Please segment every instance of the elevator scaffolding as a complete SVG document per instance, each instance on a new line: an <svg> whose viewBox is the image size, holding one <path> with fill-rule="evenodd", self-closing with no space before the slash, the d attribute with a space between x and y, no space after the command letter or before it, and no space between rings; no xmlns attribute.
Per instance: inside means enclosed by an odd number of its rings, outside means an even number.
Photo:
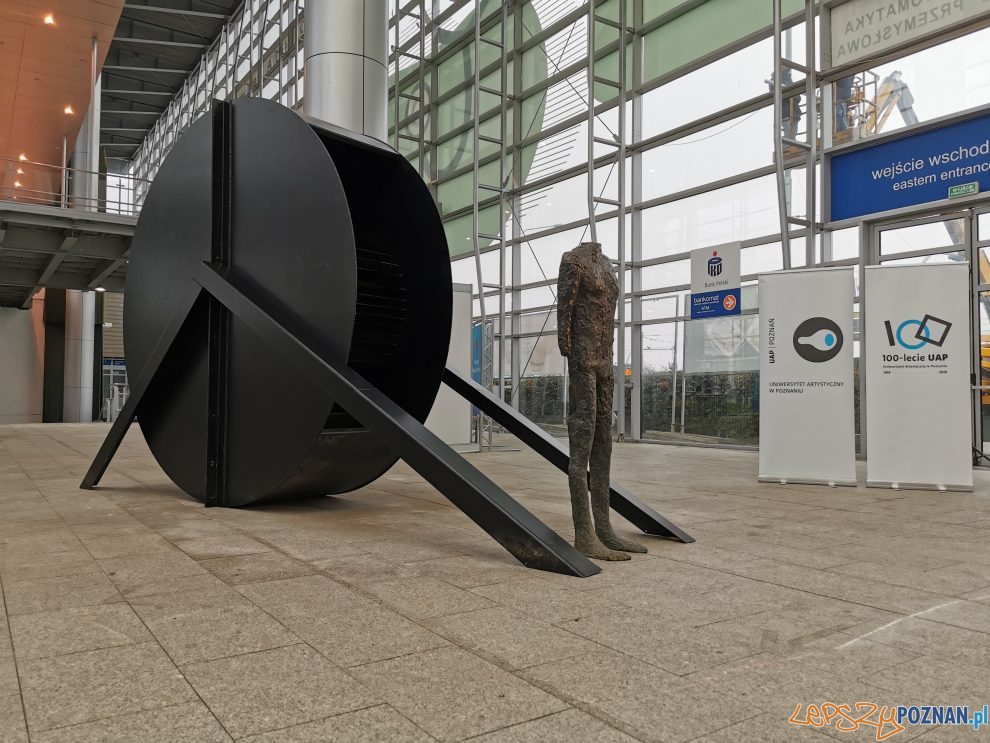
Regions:
<svg viewBox="0 0 990 743"><path fill-rule="evenodd" d="M393 0L393 33L392 56L394 92L393 102L394 112L394 148L405 155L401 146L403 142L413 142L417 156L417 167L422 177L424 173L427 147L431 144L426 135L427 118L423 115L427 107L426 81L428 52L427 33L428 17L426 11L426 0L413 0L402 6L402 0ZM402 105L404 101L417 106L417 124L415 134L403 133L402 128ZM414 68L405 80L401 79L401 62L403 58L415 60ZM403 19L408 19L415 24L414 32L408 35L405 42L400 38ZM418 43L418 54L407 51L403 48L412 36L416 36ZM413 78L414 92L408 92L409 78Z"/></svg>
<svg viewBox="0 0 990 743"><path fill-rule="evenodd" d="M619 330L616 343L617 370L615 382L616 386L617 440L623 440L626 426L625 395L625 302L626 252L625 248L626 220L626 163L627 73L626 54L629 43L635 36L635 31L627 22L627 3L622 0L618 3L617 20L600 15L597 11L599 0L589 0L587 26L588 62L587 75L588 97L587 151L588 156L587 191L590 239L597 243L597 206L602 205L615 208L617 221L617 262L619 294L617 304L617 323ZM609 138L596 136L596 85L615 92L618 122L617 131ZM598 25L615 30L618 40L618 64L617 81L598 74ZM614 159L617 178L617 199L603 197L607 183L603 184L600 191L596 189L595 174L595 144L613 148L609 158ZM605 94L602 109L609 108L612 96Z"/></svg>
<svg viewBox="0 0 990 743"><path fill-rule="evenodd" d="M509 0L498 0L498 10L483 18L483 11L493 3L474 0L474 40L472 113L473 117L472 243L476 267L482 336L481 383L485 388L496 390L499 398L504 400L504 349L501 342L505 334L505 255L506 243L505 226L510 210L507 164L509 135L508 52L507 36ZM482 84L482 50L485 46L497 50L499 57L499 84L497 88ZM483 143L497 147L497 181L494 185L481 181L481 148ZM485 283L482 270L482 244L486 247L498 244L498 284ZM493 233L482 231L480 202L482 191L497 198L495 218L492 222ZM488 416L478 413L477 442L480 448L492 448L494 423ZM497 109L498 130L491 134L482 134L482 101L487 103L485 111ZM497 289L499 304L496 323L488 317L485 294L490 289ZM492 17L497 18L497 40L487 35L492 27ZM496 343L498 350L496 362Z"/></svg>
<svg viewBox="0 0 990 743"><path fill-rule="evenodd" d="M805 237L805 266L814 266L816 261L816 237L822 230L816 219L816 163L818 156L818 84L816 30L815 19L818 12L819 0L805 0L804 16L805 38L805 63L801 64L786 56L783 49L785 31L783 27L782 0L773 0L773 47L774 65L772 78L774 121L774 156L783 265L785 270L791 268L790 229L792 225L803 227ZM785 147L803 153L791 163L793 167L800 167L802 160L805 173L805 217L794 216L787 210L791 203L791 174L787 169ZM792 70L804 75L804 88L806 129L804 139L799 138L798 128L801 117L796 86L790 87L788 101L784 100L785 78L789 79Z"/></svg>

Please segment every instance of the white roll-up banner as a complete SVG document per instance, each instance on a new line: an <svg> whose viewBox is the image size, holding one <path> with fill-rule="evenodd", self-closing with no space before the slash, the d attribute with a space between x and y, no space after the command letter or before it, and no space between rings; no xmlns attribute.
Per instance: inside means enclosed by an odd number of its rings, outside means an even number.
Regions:
<svg viewBox="0 0 990 743"><path fill-rule="evenodd" d="M853 320L854 280L852 268L823 268L762 274L759 278L760 339L760 409L759 480L855 486L855 423L853 373Z"/></svg>
<svg viewBox="0 0 990 743"><path fill-rule="evenodd" d="M864 357L866 388L867 486L959 490L973 490L972 470L969 305L969 265L962 263L867 267L865 274L866 329Z"/></svg>

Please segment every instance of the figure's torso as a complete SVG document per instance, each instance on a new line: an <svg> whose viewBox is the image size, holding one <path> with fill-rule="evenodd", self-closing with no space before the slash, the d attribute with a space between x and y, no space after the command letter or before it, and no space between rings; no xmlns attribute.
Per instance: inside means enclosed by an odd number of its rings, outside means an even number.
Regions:
<svg viewBox="0 0 990 743"><path fill-rule="evenodd" d="M583 245L570 251L572 267L581 275L572 320L570 364L580 366L611 367L613 359L612 355L615 312L618 294L618 284L609 261L598 249Z"/></svg>

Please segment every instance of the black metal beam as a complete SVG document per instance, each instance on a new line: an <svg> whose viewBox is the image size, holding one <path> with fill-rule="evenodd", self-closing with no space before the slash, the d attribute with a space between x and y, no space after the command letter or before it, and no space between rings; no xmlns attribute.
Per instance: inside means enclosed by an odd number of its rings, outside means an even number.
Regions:
<svg viewBox="0 0 990 743"><path fill-rule="evenodd" d="M73 273L57 275L45 282L41 281L43 271L28 269L2 269L0 273L0 286L15 287L33 290L43 287L61 289L87 290L89 278L84 274ZM104 282L104 287L110 291L123 291L125 282L118 280Z"/></svg>
<svg viewBox="0 0 990 743"><path fill-rule="evenodd" d="M127 263L127 259L121 258L112 261L106 266L88 277L86 285L88 289L95 289L103 285L103 282L119 268Z"/></svg>
<svg viewBox="0 0 990 743"><path fill-rule="evenodd" d="M206 49L209 45L205 43L181 42L133 37L115 37L111 40L115 43L130 43L171 47L199 49Z"/></svg>
<svg viewBox="0 0 990 743"><path fill-rule="evenodd" d="M81 489L92 489L98 484L105 472L113 456L119 447L137 412L141 401L165 357L189 316L191 310L201 292L199 286L191 286L177 299L176 308L162 333L156 342L145 366L131 377L129 396L80 485Z"/></svg>
<svg viewBox="0 0 990 743"><path fill-rule="evenodd" d="M471 465L396 403L350 368L337 362L274 310L234 277L204 263L196 278L203 288L269 344L272 353L294 365L315 383L327 389L344 409L366 427L375 431L384 443L523 564L534 568L584 577L599 573L599 568Z"/></svg>
<svg viewBox="0 0 990 743"><path fill-rule="evenodd" d="M228 390L230 371L230 310L212 295L209 300L208 321L208 368L207 469L205 506L224 506L228 504L227 450L228 428L227 424ZM233 168L233 111L230 102L214 100L212 104L212 219L211 262L226 271L231 265L231 231Z"/></svg>
<svg viewBox="0 0 990 743"><path fill-rule="evenodd" d="M566 473L569 465L569 454L560 442L473 380L446 367L443 376L444 383L513 434L556 467ZM674 538L685 543L695 542L692 537L644 503L622 486L612 481L610 485L610 507L647 534Z"/></svg>
<svg viewBox="0 0 990 743"><path fill-rule="evenodd" d="M187 17L198 17L223 21L228 20L230 16L225 14L186 10L181 9L125 3L123 7L123 12L132 11L144 11L167 14L179 15Z"/></svg>
<svg viewBox="0 0 990 743"><path fill-rule="evenodd" d="M189 70L170 68L164 68L148 66L124 65L115 65L110 64L102 66L102 71L117 72L150 72L172 74L176 74L184 76L189 74Z"/></svg>
<svg viewBox="0 0 990 743"><path fill-rule="evenodd" d="M162 96L171 98L174 94L173 92L165 91L127 90L129 89L104 89L101 94L112 95L139 95Z"/></svg>

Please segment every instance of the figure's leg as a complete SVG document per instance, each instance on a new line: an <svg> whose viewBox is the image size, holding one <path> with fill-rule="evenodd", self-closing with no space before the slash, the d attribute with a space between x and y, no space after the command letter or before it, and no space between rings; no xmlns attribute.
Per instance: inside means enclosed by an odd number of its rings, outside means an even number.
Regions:
<svg viewBox="0 0 990 743"><path fill-rule="evenodd" d="M616 535L610 523L610 465L612 449L611 429L612 425L612 400L614 392L614 382L610 364L606 369L602 370L596 375L597 393L597 411L590 461L591 472L590 481L590 491L596 534L599 540L608 548L625 552L646 553L647 548L637 543L623 539Z"/></svg>
<svg viewBox="0 0 990 743"><path fill-rule="evenodd" d="M569 461L568 476L575 532L575 548L587 556L595 559L612 560L628 559L626 555L607 549L598 539L593 526L588 493L588 467L593 438L597 404L594 371L572 367L570 368L569 387L568 435L569 439Z"/></svg>

